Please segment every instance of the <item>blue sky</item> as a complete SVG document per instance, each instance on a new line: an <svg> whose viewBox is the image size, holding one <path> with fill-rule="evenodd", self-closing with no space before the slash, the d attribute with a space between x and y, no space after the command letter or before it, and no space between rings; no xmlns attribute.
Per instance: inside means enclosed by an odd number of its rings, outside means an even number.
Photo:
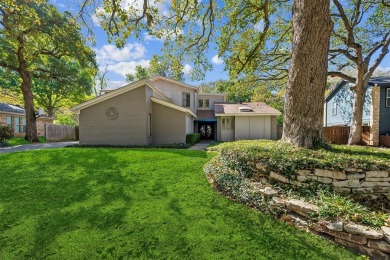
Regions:
<svg viewBox="0 0 390 260"><path fill-rule="evenodd" d="M107 68L108 88L115 88L125 85L125 74L134 72L136 65L148 66L151 57L155 54L160 54L163 46L163 41L144 33L140 39L136 39L132 37L128 38L125 46L121 49L116 48L114 44L109 42L106 34L96 21L91 25L95 35L96 45L92 47L96 52L100 70ZM188 74L194 64L185 64L184 71L186 83L198 85L202 82L206 82L215 81L219 79L228 79L228 73L224 69L224 63L217 55L217 51L214 44L206 54L208 59L213 65L213 70L206 73L203 81L191 81ZM58 0L50 0L62 11L78 11L79 6L68 4L74 1ZM390 70L390 53L380 65L380 69L385 70ZM159 10L164 11L168 6L163 2L158 5ZM122 0L126 2L131 0Z"/></svg>

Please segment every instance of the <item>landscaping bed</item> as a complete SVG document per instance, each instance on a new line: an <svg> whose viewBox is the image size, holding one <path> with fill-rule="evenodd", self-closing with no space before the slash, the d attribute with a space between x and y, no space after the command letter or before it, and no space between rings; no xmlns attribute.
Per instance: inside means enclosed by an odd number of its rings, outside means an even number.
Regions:
<svg viewBox="0 0 390 260"><path fill-rule="evenodd" d="M212 159L204 168L206 175L215 188L227 196L242 203L279 218L284 221L307 230L325 235L334 241L364 254L380 258L390 253L390 235L388 225L389 218L388 213L389 197L387 193L373 194L374 199L356 194L340 195L335 192L332 185L340 180L326 184L318 182L318 178L326 178L315 176L316 173L337 174L336 178L352 177L356 179L346 179L339 182L352 183L362 185L371 178L370 174L379 172L388 174L374 180L382 179L380 185L387 185L388 177L390 151L385 149L358 147L332 146L330 150L316 150L302 149L278 142L270 141L240 141L221 144L210 149L218 151L219 155ZM350 225L356 225L362 230L370 230L371 234L376 234L375 238L363 232L351 231ZM329 226L335 226L337 222L338 229L329 231ZM359 171L350 175L344 169ZM303 180L297 172L307 174ZM314 183L309 177L317 178ZM360 184L358 177L363 179Z"/></svg>

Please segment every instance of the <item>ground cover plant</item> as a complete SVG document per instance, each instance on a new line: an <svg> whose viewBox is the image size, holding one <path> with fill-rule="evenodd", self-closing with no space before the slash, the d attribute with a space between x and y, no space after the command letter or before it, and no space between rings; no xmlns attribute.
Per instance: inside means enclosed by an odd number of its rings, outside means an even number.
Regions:
<svg viewBox="0 0 390 260"><path fill-rule="evenodd" d="M227 199L214 191L205 178L202 167L213 155L202 151L158 149L65 148L67 149L44 150L0 155L0 259L44 258L67 259L123 258L150 259L356 259L356 255L323 239L288 226L255 210Z"/></svg>
<svg viewBox="0 0 390 260"><path fill-rule="evenodd" d="M211 160L205 167L206 174L215 180L215 186L228 196L263 211L278 216L279 212L275 210L271 202L260 197L250 189L250 181L258 181L257 170L254 166L255 162L260 162L271 171L275 171L289 177L298 169L308 169L315 168L335 170L342 170L346 168L360 168L366 170L390 170L390 149L353 146L332 145L327 149L311 149L299 148L292 145L274 141L257 140L255 141L240 141L220 144L208 149L219 151L219 155ZM277 189L288 198L296 198L311 202L319 206L319 213L309 216L314 220L347 220L377 228L386 225L389 221L390 204L389 197L383 194L374 200L357 195L339 195L332 191L330 187L322 184L301 188L273 181L270 183L264 178L260 180Z"/></svg>

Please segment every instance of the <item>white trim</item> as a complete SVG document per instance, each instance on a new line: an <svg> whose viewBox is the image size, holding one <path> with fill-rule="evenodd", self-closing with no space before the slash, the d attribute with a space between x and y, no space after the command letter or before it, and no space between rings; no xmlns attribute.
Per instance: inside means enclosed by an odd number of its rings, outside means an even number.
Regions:
<svg viewBox="0 0 390 260"><path fill-rule="evenodd" d="M197 118L196 114L194 114L191 110L177 105L172 103L167 102L157 98L153 97L151 97L152 102L154 102L158 104L166 106L179 111L184 112L191 115L195 118Z"/></svg>
<svg viewBox="0 0 390 260"><path fill-rule="evenodd" d="M386 89L386 93L385 98L386 98L385 102L385 106L386 108L390 107L390 102L388 102L390 98L390 87L387 87Z"/></svg>
<svg viewBox="0 0 390 260"><path fill-rule="evenodd" d="M71 108L69 109L74 112L78 112L81 110L109 99L117 96L145 85L149 87L156 93L164 99L169 102L171 102L171 99L169 98L162 92L153 85L149 80L145 79L144 80L140 80L117 89L113 91L95 98L82 103Z"/></svg>
<svg viewBox="0 0 390 260"><path fill-rule="evenodd" d="M198 88L194 86L189 85L185 83L168 78L161 76L157 76L150 78L150 82L155 82L153 81L161 80L175 84L195 91L196 93L198 90Z"/></svg>
<svg viewBox="0 0 390 260"><path fill-rule="evenodd" d="M242 112L240 113L231 113L215 114L215 116L278 116L282 114L280 112L270 113L262 113L246 112Z"/></svg>

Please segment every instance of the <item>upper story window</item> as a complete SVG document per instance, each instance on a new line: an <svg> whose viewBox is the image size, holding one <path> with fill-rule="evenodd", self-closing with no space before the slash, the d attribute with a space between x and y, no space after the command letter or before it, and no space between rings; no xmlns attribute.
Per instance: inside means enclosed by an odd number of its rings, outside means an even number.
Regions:
<svg viewBox="0 0 390 260"><path fill-rule="evenodd" d="M208 108L209 106L209 99L199 99L198 102L198 107L203 108Z"/></svg>
<svg viewBox="0 0 390 260"><path fill-rule="evenodd" d="M390 107L390 88L387 88L386 91L386 107Z"/></svg>
<svg viewBox="0 0 390 260"><path fill-rule="evenodd" d="M190 93L188 92L183 92L182 95L182 106L185 107L190 107Z"/></svg>
<svg viewBox="0 0 390 260"><path fill-rule="evenodd" d="M335 102L333 102L332 107L332 115L337 115L337 103Z"/></svg>

